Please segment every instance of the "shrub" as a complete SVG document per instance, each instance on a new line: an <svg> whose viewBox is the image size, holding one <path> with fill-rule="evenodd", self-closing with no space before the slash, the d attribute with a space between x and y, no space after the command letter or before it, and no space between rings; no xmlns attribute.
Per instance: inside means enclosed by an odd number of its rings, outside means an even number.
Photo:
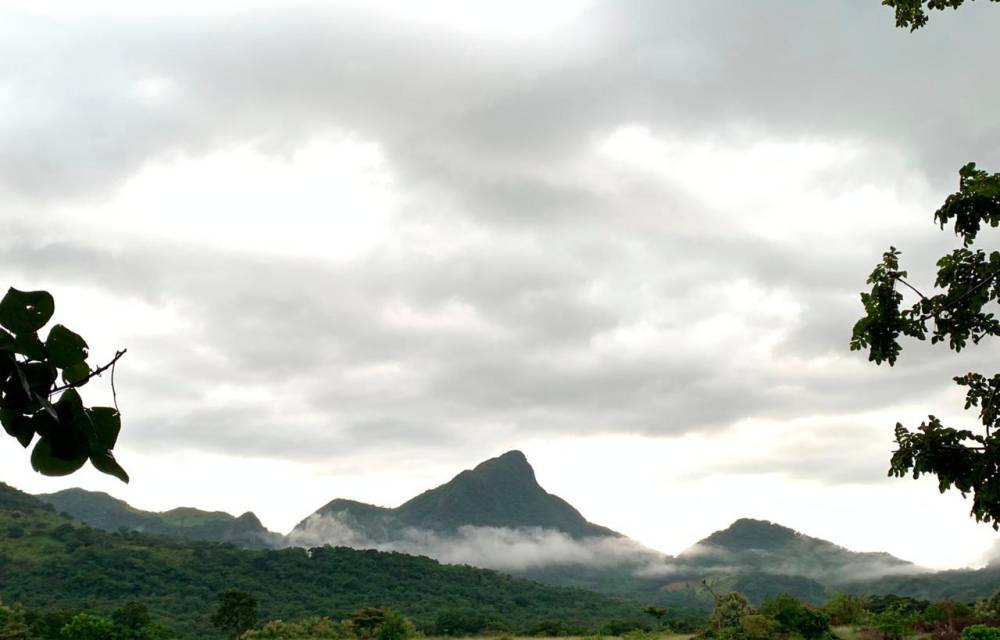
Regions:
<svg viewBox="0 0 1000 640"><path fill-rule="evenodd" d="M103 617L84 612L76 615L61 629L61 636L67 640L112 640L114 628L112 621Z"/></svg>
<svg viewBox="0 0 1000 640"><path fill-rule="evenodd" d="M743 637L747 640L770 640L776 637L780 629L780 625L774 620L766 616L759 614L752 614L744 616L741 620L740 625Z"/></svg>
<svg viewBox="0 0 1000 640"><path fill-rule="evenodd" d="M268 622L259 629L248 632L245 637L247 639L260 640L346 640L353 637L349 623L337 622L328 618L318 617L309 617L299 622L287 623L279 620Z"/></svg>
<svg viewBox="0 0 1000 640"><path fill-rule="evenodd" d="M385 610L384 618L377 631L376 638L379 640L406 640L416 635L416 629L414 623L408 618L399 612L389 609Z"/></svg>
<svg viewBox="0 0 1000 640"><path fill-rule="evenodd" d="M742 618L755 612L746 599L740 593L730 592L717 597L711 623L713 629L719 630L739 627Z"/></svg>
<svg viewBox="0 0 1000 640"><path fill-rule="evenodd" d="M10 607L4 606L0 601L0 639L7 640L26 640L31 637L24 610L20 606Z"/></svg>
<svg viewBox="0 0 1000 640"><path fill-rule="evenodd" d="M961 634L961 640L1000 640L1000 629L982 624L977 624L966 627Z"/></svg>
<svg viewBox="0 0 1000 640"><path fill-rule="evenodd" d="M771 617L780 625L783 630L800 635L807 640L824 636L829 631L830 619L826 613L805 605L790 595L781 595L764 602L762 613Z"/></svg>
<svg viewBox="0 0 1000 640"><path fill-rule="evenodd" d="M875 617L872 629L881 640L902 640L909 632L902 614L896 610L890 609L879 614Z"/></svg>
<svg viewBox="0 0 1000 640"><path fill-rule="evenodd" d="M862 622L867 612L865 606L864 600L860 597L838 592L833 594L823 607L824 611L831 617L831 624L838 625L854 625Z"/></svg>

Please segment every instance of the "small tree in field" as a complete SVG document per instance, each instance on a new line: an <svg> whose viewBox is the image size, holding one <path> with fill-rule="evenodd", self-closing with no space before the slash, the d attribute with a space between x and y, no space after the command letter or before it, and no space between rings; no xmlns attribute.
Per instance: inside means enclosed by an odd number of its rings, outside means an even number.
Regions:
<svg viewBox="0 0 1000 640"><path fill-rule="evenodd" d="M376 635L377 640L408 640L416 635L416 630L415 626L411 620L401 613L392 609L387 609L382 622L378 627Z"/></svg>
<svg viewBox="0 0 1000 640"><path fill-rule="evenodd" d="M242 591L230 590L219 595L219 603L211 618L212 625L226 633L234 640L238 640L243 637L246 632L253 628L257 621L257 602L253 595Z"/></svg>

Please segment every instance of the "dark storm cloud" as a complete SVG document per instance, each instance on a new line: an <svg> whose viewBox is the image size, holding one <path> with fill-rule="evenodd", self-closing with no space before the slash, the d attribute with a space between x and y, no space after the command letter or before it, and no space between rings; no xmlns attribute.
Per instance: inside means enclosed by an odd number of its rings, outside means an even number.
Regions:
<svg viewBox="0 0 1000 640"><path fill-rule="evenodd" d="M1000 54L995 36L1000 14L973 5L912 36L893 29L890 15L875 2L797 3L597 3L562 34L516 43L402 23L345 9L177 18L10 16L0 28L0 182L16 212L17 234L0 241L5 271L59 285L88 285L174 311L187 323L182 349L163 337L135 337L142 368L129 375L144 426L133 437L233 453L303 458L367 444L492 446L532 434L622 432L670 435L726 427L743 418L855 413L883 406L891 399L937 391L946 379L936 358L914 349L905 372L894 376L862 366L862 358L805 367L808 359L843 355L864 277L888 242L910 243L915 255L934 255L930 214L885 236L861 228L853 241L767 239L744 231L745 217L703 201L659 176L609 176L592 166L593 147L623 124L641 123L653 134L725 143L731 134L778 140L847 140L871 151L857 160L825 170L811 187L830 193L886 183L906 194L914 175L943 195L953 185L956 168L968 159L1000 160L1000 115L983 106L1000 102L1000 84L981 81L985 63ZM394 175L394 189L414 196L403 217L467 224L489 241L435 258L410 245L397 252L378 248L349 263L259 255L144 239L107 248L100 237L65 236L49 227L59 205L102 201L140 168L180 150L193 156L246 141L279 156L331 127L378 143ZM870 469L843 464L838 479L868 478ZM186 400L167 410L154 400L167 389ZM798 306L775 319L772 293ZM719 321L717 340L695 330ZM719 286L735 283L739 291L730 302ZM789 472L815 476L816 465L800 465ZM406 323L406 313L442 324ZM252 397L230 398L232 387Z"/></svg>

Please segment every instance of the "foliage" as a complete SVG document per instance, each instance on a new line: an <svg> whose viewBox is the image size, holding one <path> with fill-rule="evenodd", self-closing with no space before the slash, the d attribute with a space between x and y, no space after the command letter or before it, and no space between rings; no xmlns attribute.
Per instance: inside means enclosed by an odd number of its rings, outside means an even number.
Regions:
<svg viewBox="0 0 1000 640"><path fill-rule="evenodd" d="M873 620L872 628L877 634L880 640L901 640L906 636L912 633L907 624L907 620L904 615L900 611L893 609L889 609L876 615Z"/></svg>
<svg viewBox="0 0 1000 640"><path fill-rule="evenodd" d="M218 595L218 605L211 618L212 625L218 629L225 632L235 640L240 638L257 623L257 600L252 594L237 590L228 590Z"/></svg>
<svg viewBox="0 0 1000 640"><path fill-rule="evenodd" d="M399 612L391 609L387 609L384 614L383 619L376 631L375 637L378 640L407 640L416 635L416 628L413 622L408 618Z"/></svg>
<svg viewBox="0 0 1000 640"><path fill-rule="evenodd" d="M0 601L0 640L27 640L31 637L24 610L22 607L7 607Z"/></svg>
<svg viewBox="0 0 1000 640"><path fill-rule="evenodd" d="M861 597L840 592L835 592L824 605L823 608L830 617L832 625L852 625L859 624L864 618L867 613L864 601Z"/></svg>
<svg viewBox="0 0 1000 640"><path fill-rule="evenodd" d="M782 595L766 600L761 609L761 613L774 619L783 630L792 633L797 634L808 640L822 637L829 632L830 624L830 617L824 612L805 605L798 600L788 595Z"/></svg>
<svg viewBox="0 0 1000 640"><path fill-rule="evenodd" d="M735 592L714 594L715 604L710 624L714 629L719 630L726 628L735 628L740 626L743 616L756 613L744 596Z"/></svg>
<svg viewBox="0 0 1000 640"><path fill-rule="evenodd" d="M248 512L238 517L222 512L211 512L183 507L160 513L138 509L103 492L94 492L76 488L72 488L49 494L36 496L61 512L67 513L75 519L96 528L115 533L122 528L169 536L223 542L230 542L239 546L260 548L280 546L282 536L267 530L253 513Z"/></svg>
<svg viewBox="0 0 1000 640"><path fill-rule="evenodd" d="M82 337L61 324L52 326L43 342L37 333L51 320L55 310L54 298L46 291L25 292L10 288L0 303L0 420L6 432L26 448L39 436L31 454L31 467L43 474L53 476L67 475L80 469L88 459L99 470L127 482L128 476L112 454L122 424L117 409L110 407L85 407L77 389L115 364L124 352L119 352L108 365L93 370L87 362L90 347Z"/></svg>
<svg viewBox="0 0 1000 640"><path fill-rule="evenodd" d="M353 629L349 622L338 622L326 617L312 616L298 622L284 622L279 620L266 623L261 628L249 631L244 637L248 640L349 640L354 638Z"/></svg>
<svg viewBox="0 0 1000 640"><path fill-rule="evenodd" d="M741 617L740 624L742 635L745 640L770 640L778 636L781 626L777 621L765 615L759 614L752 614Z"/></svg>
<svg viewBox="0 0 1000 640"><path fill-rule="evenodd" d="M989 618L1000 618L1000 589L990 597L979 600L975 603L974 612L977 616Z"/></svg>
<svg viewBox="0 0 1000 640"><path fill-rule="evenodd" d="M1000 629L982 624L977 624L966 627L961 634L961 640L1000 640Z"/></svg>
<svg viewBox="0 0 1000 640"><path fill-rule="evenodd" d="M86 612L82 612L73 617L61 630L61 636L67 640L114 640L114 625L112 621L106 618Z"/></svg>
<svg viewBox="0 0 1000 640"><path fill-rule="evenodd" d="M643 612L659 620L663 619L667 613L667 609L665 608L650 606L643 608Z"/></svg>
<svg viewBox="0 0 1000 640"><path fill-rule="evenodd" d="M901 351L901 337L925 340L929 334L931 344L945 343L956 352L987 337L1000 335L1000 322L989 306L1000 300L1000 251L971 250L983 225L1000 226L1000 174L989 174L970 163L960 169L960 187L934 214L942 229L950 223L964 245L939 259L935 287L942 291L928 296L907 281L907 272L899 267L900 252L892 246L868 278L871 290L860 295L866 313L854 326L850 349L868 351L870 361L894 365ZM900 477L936 474L941 493L953 487L965 496L972 494L972 514L978 521L991 522L995 529L1000 529L1000 405L995 401L1000 385L1000 373L988 377L976 372L953 378L956 383L966 388L965 409L978 408L982 432L947 427L933 414L913 432L898 423L895 428L896 449L891 458L889 475ZM906 306L898 285L906 286L919 299Z"/></svg>
<svg viewBox="0 0 1000 640"><path fill-rule="evenodd" d="M927 10L943 10L949 8L956 9L963 4L965 0L883 0L883 5L893 8L895 12L896 26L903 28L907 27L914 31L926 25L928 21ZM1000 0L991 0L996 3Z"/></svg>

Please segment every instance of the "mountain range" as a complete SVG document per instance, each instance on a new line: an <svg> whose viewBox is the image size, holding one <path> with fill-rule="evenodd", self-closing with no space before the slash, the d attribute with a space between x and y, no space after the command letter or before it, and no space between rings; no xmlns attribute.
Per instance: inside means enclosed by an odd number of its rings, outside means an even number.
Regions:
<svg viewBox="0 0 1000 640"><path fill-rule="evenodd" d="M646 548L621 534L589 521L568 502L543 490L523 452L511 451L462 472L443 485L424 492L393 509L340 498L330 501L302 520L287 536L266 530L252 512L238 516L186 508L157 513L138 510L106 494L75 489L37 496L75 519L106 531L129 530L174 537L229 543L246 548L317 547L325 545L398 552L432 557L448 564L464 564L493 569L555 585L578 587L623 597L705 607L710 601L702 580L743 592L755 602L785 591L810 602L821 602L833 589L859 592L916 591L928 597L961 583L966 594L985 588L988 579L974 571L934 573L886 553L858 553L766 520L740 519L674 557Z"/></svg>
<svg viewBox="0 0 1000 640"><path fill-rule="evenodd" d="M549 635L560 633L593 634L611 625L633 629L648 621L640 604L577 589L550 586L478 568L440 564L432 559L402 554L338 548L241 549L233 545L121 530L111 533L83 525L36 498L0 483L0 602L22 606L59 627L81 610L107 615L126 604L137 601L148 607L153 619L168 626L184 638L223 638L208 622L219 594L231 588L251 592L258 600L261 620L294 620L321 615L342 619L366 607L392 607L407 614L428 634L502 632ZM672 612L673 619L683 621L683 612Z"/></svg>
<svg viewBox="0 0 1000 640"><path fill-rule="evenodd" d="M77 487L49 494L39 494L36 498L51 505L58 511L68 514L76 520L102 530L114 532L122 529L153 534L207 541L224 542L247 548L285 547L284 536L266 529L254 513L249 512L237 517L218 511L205 511L188 507L181 507L160 513L140 510L103 492L90 492Z"/></svg>

